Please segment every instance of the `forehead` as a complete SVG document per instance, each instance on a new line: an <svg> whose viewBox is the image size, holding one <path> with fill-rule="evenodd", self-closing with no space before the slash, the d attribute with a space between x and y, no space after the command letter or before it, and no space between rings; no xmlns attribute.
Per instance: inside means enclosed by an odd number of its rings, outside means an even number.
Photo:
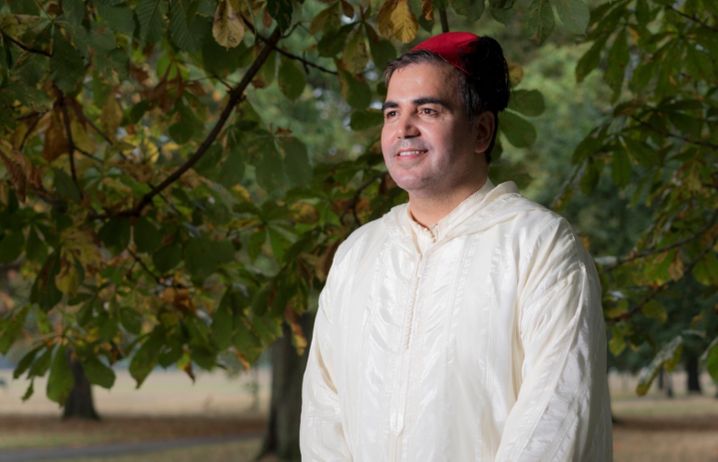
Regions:
<svg viewBox="0 0 718 462"><path fill-rule="evenodd" d="M457 71L450 65L446 63L421 62L407 65L394 71L388 83L386 101L400 102L406 99L410 101L419 98L436 97L451 101L458 101L460 97Z"/></svg>

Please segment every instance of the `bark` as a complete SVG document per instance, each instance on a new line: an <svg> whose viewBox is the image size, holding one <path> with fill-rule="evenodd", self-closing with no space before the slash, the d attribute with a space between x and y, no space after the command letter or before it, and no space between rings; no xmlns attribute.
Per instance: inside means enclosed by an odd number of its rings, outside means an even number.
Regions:
<svg viewBox="0 0 718 462"><path fill-rule="evenodd" d="M271 395L268 424L265 434L261 452L258 459L271 454L282 461L300 461L299 442L299 429L301 406L301 395L302 379L307 360L308 348L300 357L291 342L291 333L285 325L284 336L271 347L272 376ZM314 315L303 315L298 321L309 342L314 320Z"/></svg>
<svg viewBox="0 0 718 462"><path fill-rule="evenodd" d="M73 372L75 382L72 390L64 406L63 415L63 419L74 418L93 420L101 420L95 409L91 385L86 376L80 362L76 359L70 358L70 366Z"/></svg>
<svg viewBox="0 0 718 462"><path fill-rule="evenodd" d="M702 392L700 381L700 376L699 359L697 355L693 354L686 354L685 368L687 373L687 390L689 394L701 394Z"/></svg>

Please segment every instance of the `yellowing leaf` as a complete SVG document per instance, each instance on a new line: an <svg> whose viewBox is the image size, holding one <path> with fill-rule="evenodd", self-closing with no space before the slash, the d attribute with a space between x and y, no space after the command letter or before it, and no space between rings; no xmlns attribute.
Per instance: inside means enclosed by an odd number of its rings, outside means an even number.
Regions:
<svg viewBox="0 0 718 462"><path fill-rule="evenodd" d="M343 53L342 60L347 69L354 74L362 72L369 59L369 54L366 40L361 28L358 27L353 30L348 39Z"/></svg>
<svg viewBox="0 0 718 462"><path fill-rule="evenodd" d="M109 96L103 105L100 122L103 129L108 137L114 141L116 138L116 132L122 120L123 114L122 109L118 101L113 96Z"/></svg>
<svg viewBox="0 0 718 462"><path fill-rule="evenodd" d="M422 16L428 21L432 21L433 19L433 7L432 0L423 0L421 1L422 7Z"/></svg>
<svg viewBox="0 0 718 462"><path fill-rule="evenodd" d="M69 260L62 259L60 271L55 277L55 284L58 289L66 295L70 295L74 294L78 287L80 282L78 273L73 262Z"/></svg>
<svg viewBox="0 0 718 462"><path fill-rule="evenodd" d="M404 43L408 43L415 38L418 28L418 23L409 6L408 0L387 0L380 9L377 18L380 33L385 36L395 38Z"/></svg>
<svg viewBox="0 0 718 462"><path fill-rule="evenodd" d="M234 8L229 0L221 0L218 5L214 15L213 25L212 30L213 36L218 44L227 48L233 48L239 45L244 36L245 30L242 20L238 12Z"/></svg>
<svg viewBox="0 0 718 462"><path fill-rule="evenodd" d="M51 114L50 123L45 135L45 143L43 149L43 156L47 161L51 162L64 153L68 152L69 144L67 140L65 128L60 111L55 109Z"/></svg>
<svg viewBox="0 0 718 462"><path fill-rule="evenodd" d="M683 262L678 253L676 253L675 259L671 263L668 269L669 274L672 280L676 281L682 278L684 273L684 266Z"/></svg>

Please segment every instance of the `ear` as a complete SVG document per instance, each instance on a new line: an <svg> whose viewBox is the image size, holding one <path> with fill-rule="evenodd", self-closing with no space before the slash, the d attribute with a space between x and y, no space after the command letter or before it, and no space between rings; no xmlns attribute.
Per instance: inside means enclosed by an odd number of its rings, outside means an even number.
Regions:
<svg viewBox="0 0 718 462"><path fill-rule="evenodd" d="M483 154L489 149L494 133L496 124L494 114L489 111L484 111L476 117L475 124L477 132L475 147L475 152L478 154Z"/></svg>

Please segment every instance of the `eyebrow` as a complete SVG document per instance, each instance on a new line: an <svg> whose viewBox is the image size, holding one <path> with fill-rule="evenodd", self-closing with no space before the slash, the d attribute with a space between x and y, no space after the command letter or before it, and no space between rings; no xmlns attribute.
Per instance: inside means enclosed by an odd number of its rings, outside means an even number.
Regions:
<svg viewBox="0 0 718 462"><path fill-rule="evenodd" d="M451 105L445 101L441 99L432 97L423 97L412 100L412 103L417 106L428 104L437 104L447 109L447 110L451 110ZM383 111L389 108L395 108L400 107L398 103L394 101L388 100L383 103L382 107L382 111Z"/></svg>

